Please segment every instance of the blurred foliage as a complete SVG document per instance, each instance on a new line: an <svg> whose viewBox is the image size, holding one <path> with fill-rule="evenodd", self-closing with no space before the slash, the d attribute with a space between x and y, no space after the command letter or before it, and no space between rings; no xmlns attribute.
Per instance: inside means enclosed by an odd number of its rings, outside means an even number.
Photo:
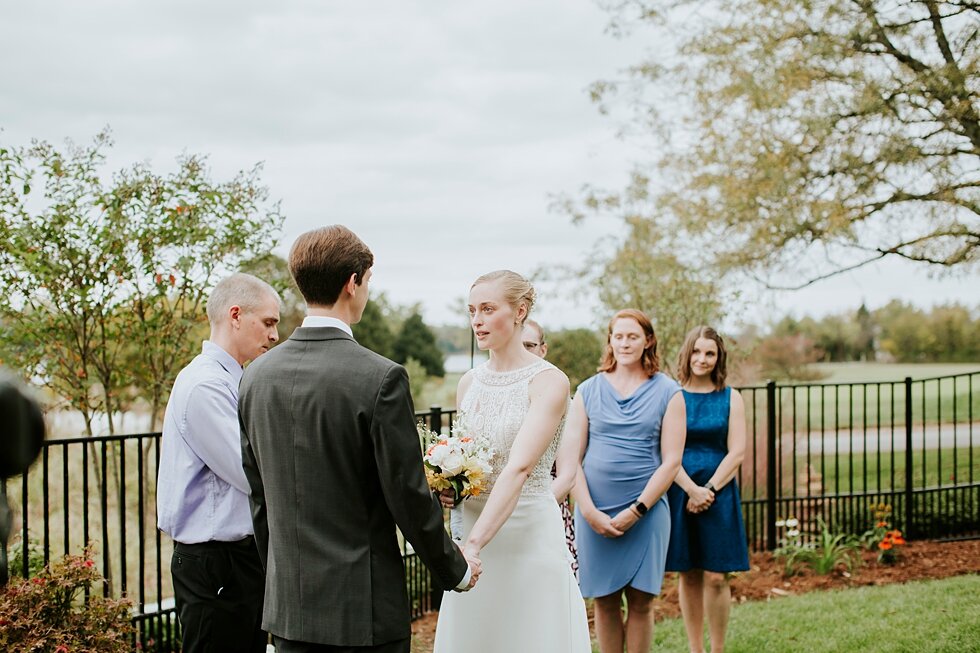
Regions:
<svg viewBox="0 0 980 653"><path fill-rule="evenodd" d="M268 204L268 191L260 182L260 165L239 173L229 181L213 182L205 156L179 156L175 172L156 175L146 164L135 164L104 179L105 152L113 145L106 129L87 146L68 142L60 149L40 140L27 147L0 146L0 327L5 344L4 361L28 379L39 382L83 415L89 436L96 413L106 416L110 433L114 432L114 416L138 399L149 405L154 421L159 415L178 371L198 352L208 291L220 277L236 269L242 261L263 255L273 247L282 221L278 204Z"/></svg>
<svg viewBox="0 0 980 653"><path fill-rule="evenodd" d="M551 333L546 335L548 347L547 359L560 369L568 376L573 394L579 384L586 379L595 374L603 351L604 339L594 330L580 328L563 330Z"/></svg>
<svg viewBox="0 0 980 653"><path fill-rule="evenodd" d="M980 239L980 58L977 54L980 10L974 2L791 0L609 0L612 31L622 34L642 29L656 47L617 78L595 82L591 94L602 112L627 109L623 136L652 155L635 166L629 183L620 191L588 187L577 199L561 198L557 204L577 220L592 213L617 215L633 230L645 222L674 256L693 268L745 272L772 285L795 287L886 257L900 257L942 270L974 268Z"/></svg>

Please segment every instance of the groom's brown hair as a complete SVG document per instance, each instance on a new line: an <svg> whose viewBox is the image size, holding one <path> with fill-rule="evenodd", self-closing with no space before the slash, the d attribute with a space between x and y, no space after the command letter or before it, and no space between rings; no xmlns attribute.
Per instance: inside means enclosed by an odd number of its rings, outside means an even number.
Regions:
<svg viewBox="0 0 980 653"><path fill-rule="evenodd" d="M307 232L298 237L291 248L288 261L290 272L308 305L331 307L336 303L341 291L353 273L357 275L356 283L361 286L366 272L373 264L373 254L364 242L350 230L342 225L332 225Z"/></svg>

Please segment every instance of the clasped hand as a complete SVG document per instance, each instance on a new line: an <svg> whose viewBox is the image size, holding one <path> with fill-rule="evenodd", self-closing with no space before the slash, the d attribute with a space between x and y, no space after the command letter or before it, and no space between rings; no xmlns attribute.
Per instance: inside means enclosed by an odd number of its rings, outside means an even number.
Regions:
<svg viewBox="0 0 980 653"><path fill-rule="evenodd" d="M479 555L479 550L477 550L469 544L462 549L462 553L468 564L471 574L468 586L464 589L457 591L467 591L473 588L476 584L482 572L482 564Z"/></svg>
<svg viewBox="0 0 980 653"><path fill-rule="evenodd" d="M596 510L586 517L587 521L595 532L605 537L613 538L620 537L634 525L639 520L638 516L631 508L627 507L614 516L610 517L600 510Z"/></svg>
<svg viewBox="0 0 980 653"><path fill-rule="evenodd" d="M467 587L458 591L467 591L475 586L482 572L482 564L479 558L479 551L469 544L462 549L462 553L469 566L471 576ZM454 508L456 504L455 495L452 489L446 489L438 492L438 497L441 504L444 508L450 509Z"/></svg>
<svg viewBox="0 0 980 653"><path fill-rule="evenodd" d="M689 498L686 507L689 512L697 514L708 510L715 500L715 493L708 489L703 487L697 487L688 493Z"/></svg>

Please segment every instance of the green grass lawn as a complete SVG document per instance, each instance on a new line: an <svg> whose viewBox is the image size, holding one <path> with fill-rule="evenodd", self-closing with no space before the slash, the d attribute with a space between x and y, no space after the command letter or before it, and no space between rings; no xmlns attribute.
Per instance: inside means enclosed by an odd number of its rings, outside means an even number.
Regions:
<svg viewBox="0 0 980 653"><path fill-rule="evenodd" d="M976 598L980 593L980 576L972 575L940 580L816 593L733 606L726 650L730 653L799 653L825 653L877 651L887 652L956 653L980 650L980 603ZM670 651L683 652L688 650L683 624L679 618L657 623L652 651Z"/></svg>
<svg viewBox="0 0 980 653"><path fill-rule="evenodd" d="M859 431L876 428L880 420L882 426L904 426L906 394L904 377L912 377L912 425L980 421L980 364L920 364L837 363L816 365L827 377L810 385L779 386L780 418L784 432L844 429ZM761 424L765 423L765 389L743 391L750 413L754 409ZM935 376L967 375L937 380Z"/></svg>
<svg viewBox="0 0 980 653"><path fill-rule="evenodd" d="M827 376L819 381L823 383L845 383L879 381L902 381L908 376L914 380L974 372L980 371L980 362L972 363L893 363L877 363L847 362L845 363L817 363L813 367Z"/></svg>
<svg viewBox="0 0 980 653"><path fill-rule="evenodd" d="M883 451L878 455L869 451L866 457L861 451L849 456L844 452L836 459L830 450L821 458L820 454L811 455L810 462L815 470L821 474L825 493L851 492L852 488L857 491L866 491L901 489L905 487L905 451L894 451L894 465L891 452ZM976 433L971 464L969 447L913 451L913 483L916 488L954 485L954 478L956 483L968 483L972 472L973 481L980 481L980 433ZM806 455L797 455L797 471L801 474L806 465ZM891 479L894 472L894 485Z"/></svg>

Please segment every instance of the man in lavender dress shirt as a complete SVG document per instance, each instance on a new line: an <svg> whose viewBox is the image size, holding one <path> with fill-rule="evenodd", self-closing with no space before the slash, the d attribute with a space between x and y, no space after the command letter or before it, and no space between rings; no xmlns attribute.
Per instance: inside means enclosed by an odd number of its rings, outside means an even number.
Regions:
<svg viewBox="0 0 980 653"><path fill-rule="evenodd" d="M177 611L182 631L183 653L225 651L264 653L268 635L261 628L264 588L264 572L254 540L249 501L249 488L242 464L238 411L238 388L245 363L263 354L278 340L280 298L272 287L250 274L235 274L216 285L206 305L211 332L199 355L178 374L168 403L164 421L157 497L158 527L173 538L175 544L171 567Z"/></svg>

